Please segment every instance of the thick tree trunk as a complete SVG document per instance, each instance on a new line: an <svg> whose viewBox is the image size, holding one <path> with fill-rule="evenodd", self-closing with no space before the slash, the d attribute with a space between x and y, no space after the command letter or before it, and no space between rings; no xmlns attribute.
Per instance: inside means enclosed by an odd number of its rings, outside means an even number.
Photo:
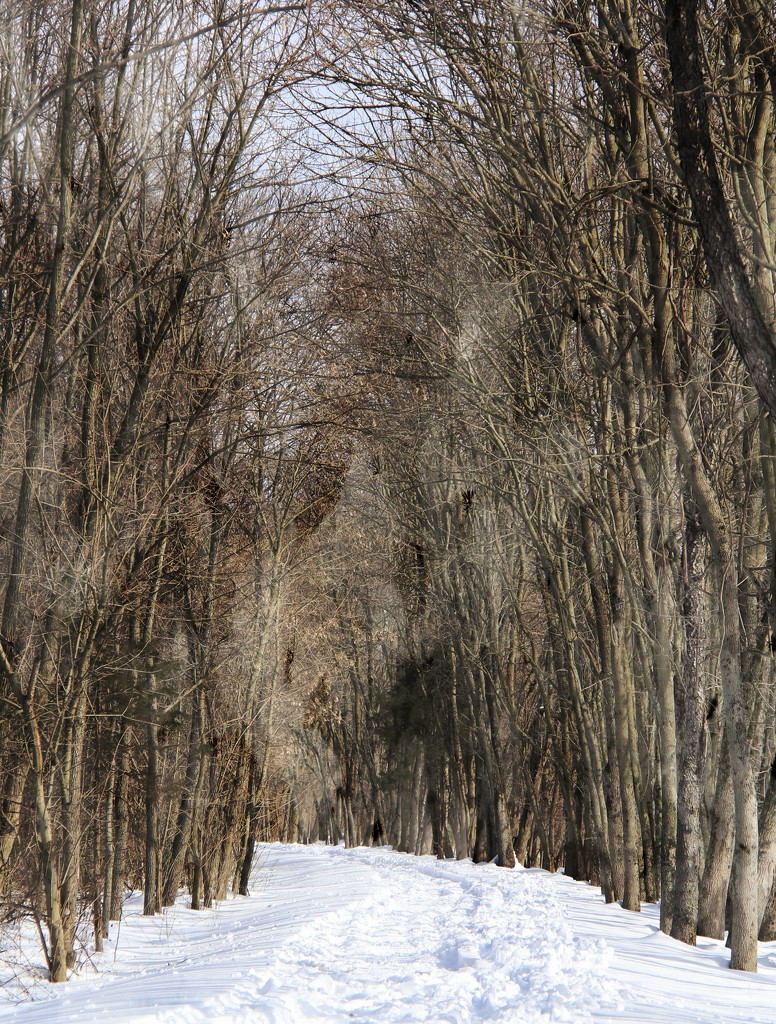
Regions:
<svg viewBox="0 0 776 1024"><path fill-rule="evenodd" d="M631 766L631 737L629 728L627 671L623 660L626 654L623 630L613 621L613 651L612 662L614 673L616 700L616 729L618 762L620 777L620 791L622 795L624 836L624 887L622 901L624 908L633 911L640 911L639 851L641 846L640 826Z"/></svg>
<svg viewBox="0 0 776 1024"><path fill-rule="evenodd" d="M695 945L698 918L701 850L701 835L700 817L705 756L705 705L700 630L703 612L701 588L704 546L696 524L690 519L685 529L685 572L683 605L682 609L685 628L685 649L681 679L677 688L677 714L679 726L677 864L672 937L689 944Z"/></svg>
<svg viewBox="0 0 776 1024"><path fill-rule="evenodd" d="M758 879L759 930L762 934L774 881L776 865L776 761L771 768L770 785L761 812L759 838Z"/></svg>
<svg viewBox="0 0 776 1024"><path fill-rule="evenodd" d="M415 756L409 800L408 830L406 839L407 845L407 852L416 853L422 838L422 828L425 811L425 799L426 793L424 785L425 771L425 758L423 748L419 747Z"/></svg>
<svg viewBox="0 0 776 1024"><path fill-rule="evenodd" d="M235 872L235 867L240 850L239 839L240 825L244 818L249 782L250 760L244 738L240 742L234 775L223 798L223 822L214 871L214 898L219 901L227 897L229 883ZM289 796L289 811L285 824L286 842L297 842L298 820L295 801Z"/></svg>
<svg viewBox="0 0 776 1024"><path fill-rule="evenodd" d="M489 673L482 667L477 668L481 708L482 742L491 793L492 819L492 838L494 854L500 867L515 867L515 857L512 842L512 830L505 799L503 774L498 753L498 741L496 733L497 713L493 680L497 674L497 667L491 664Z"/></svg>
<svg viewBox="0 0 776 1024"><path fill-rule="evenodd" d="M238 885L238 891L240 895L245 896L249 895L248 887L252 868L257 835L259 790L261 784L258 775L258 768L255 753L252 751L249 768L248 793L246 811L246 830L241 857Z"/></svg>
<svg viewBox="0 0 776 1024"><path fill-rule="evenodd" d="M727 740L723 737L710 829L710 837L706 853L705 867L701 882L699 897L699 912L697 933L710 938L723 939L725 931L725 911L732 866L735 841L734 802Z"/></svg>
<svg viewBox="0 0 776 1024"><path fill-rule="evenodd" d="M200 764L202 756L204 732L204 689L197 685L193 698L192 713L188 744L186 775L184 780L176 823L175 833L165 869L162 902L162 906L171 906L174 902L182 881L186 854L190 839L192 812L192 803L200 771Z"/></svg>
<svg viewBox="0 0 776 1024"><path fill-rule="evenodd" d="M719 609L722 625L722 637L719 664L725 707L727 737L734 797L736 832L736 882L732 895L733 918L731 968L756 972L758 921L757 888L758 822L754 773L751 759L745 689L742 678L739 630L738 571L725 516L708 478L690 424L690 420L683 394L678 384L674 349L667 346L663 354L663 361L670 423L683 470L688 480L701 523L710 541L714 578L720 581Z"/></svg>
<svg viewBox="0 0 776 1024"><path fill-rule="evenodd" d="M735 814L735 882L732 895L731 969L757 971L757 937L759 929L758 888L758 813L754 775L750 757L747 718L741 677L738 629L738 598L735 571L726 558L727 563L723 589L723 612L727 624L720 659L720 668L725 695Z"/></svg>
<svg viewBox="0 0 776 1024"><path fill-rule="evenodd" d="M759 940L763 942L773 942L776 938L776 885L774 885L768 898L760 927Z"/></svg>
<svg viewBox="0 0 776 1024"><path fill-rule="evenodd" d="M674 581L666 557L664 542L660 540L661 558L657 561L654 549L657 539L670 536L672 532L666 511L655 523L655 506L666 508L671 504L661 492L661 481L669 477L645 457L638 427L639 398L633 368L633 359L630 354L626 361L626 399L624 403L625 434L627 463L635 486L640 561L646 584L645 591L648 620L654 639L645 657L645 672L652 670L654 676L658 730L661 814L659 853L660 887L660 928L668 934L672 928L676 861L677 827L677 747L672 628L674 605L673 593ZM659 293L665 283L666 271L661 258L661 245L648 221L644 232L652 234L653 264L652 275ZM657 302L656 331L662 333L666 330L665 319Z"/></svg>

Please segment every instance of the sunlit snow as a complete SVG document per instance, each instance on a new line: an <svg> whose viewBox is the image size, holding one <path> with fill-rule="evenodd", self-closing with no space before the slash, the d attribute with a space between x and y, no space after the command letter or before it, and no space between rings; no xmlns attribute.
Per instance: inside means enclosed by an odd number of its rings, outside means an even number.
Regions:
<svg viewBox="0 0 776 1024"><path fill-rule="evenodd" d="M729 972L723 943L702 939L694 950L659 933L657 909L646 906L640 916L603 903L598 889L549 873L406 856L389 850L273 845L263 848L255 866L251 897L230 899L209 911L191 912L183 901L156 918L142 918L142 897L129 898L122 924L113 926L104 954L94 955L68 985L51 986L39 980L43 961L28 932L5 944L4 957L17 971L5 975L0 1020L31 1024L249 1024L333 1021L391 1024L423 1022L643 1022L654 1024L776 1022L776 944L761 945L760 973L756 976Z"/></svg>

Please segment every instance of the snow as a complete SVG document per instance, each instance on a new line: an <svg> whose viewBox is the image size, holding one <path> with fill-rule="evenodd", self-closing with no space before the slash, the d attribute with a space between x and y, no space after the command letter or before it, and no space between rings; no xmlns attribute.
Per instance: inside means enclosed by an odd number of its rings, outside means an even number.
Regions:
<svg viewBox="0 0 776 1024"><path fill-rule="evenodd" d="M142 918L142 897L137 893L126 903L123 923L113 926L104 953L91 955L79 975L66 985L52 986L40 981L42 962L29 931L4 935L6 961L27 957L27 965L0 988L0 1024L238 1024L295 1024L350 1021L365 1024L445 1024L564 1022L648 1022L652 1024L733 1024L776 1021L776 944L762 944L758 976L728 971L729 954L722 943L702 938L694 950L659 933L657 908L646 905L640 915L604 903L598 889L545 872L412 857L388 850L274 844L263 848L254 869L251 897L229 899L210 911L191 912L183 900L156 918Z"/></svg>

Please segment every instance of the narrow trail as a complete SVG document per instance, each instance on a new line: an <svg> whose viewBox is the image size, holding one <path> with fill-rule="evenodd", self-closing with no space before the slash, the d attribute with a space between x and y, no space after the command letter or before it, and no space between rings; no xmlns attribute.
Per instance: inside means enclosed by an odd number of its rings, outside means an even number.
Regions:
<svg viewBox="0 0 776 1024"><path fill-rule="evenodd" d="M129 903L127 917L95 962L99 973L71 981L67 986L35 988L39 1002L0 1006L0 1020L31 1024L298 1024L310 1021L374 1024L473 1024L477 1022L650 1022L654 1024L734 1024L758 1021L776 1023L776 945L762 947L762 971L758 977L735 975L723 968L728 955L720 943L704 942L694 951L658 933L654 907L637 916L603 903L599 891L556 875L405 856L386 850L349 850L328 847L270 846L263 849L254 871L251 898L229 899L210 912L191 912L178 905L157 918L143 919L138 896Z"/></svg>

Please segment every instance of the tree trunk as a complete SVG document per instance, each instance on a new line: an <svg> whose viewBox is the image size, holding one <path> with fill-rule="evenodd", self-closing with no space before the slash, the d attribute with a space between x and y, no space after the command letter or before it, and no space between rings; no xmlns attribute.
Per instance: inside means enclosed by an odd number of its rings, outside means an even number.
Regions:
<svg viewBox="0 0 776 1024"><path fill-rule="evenodd" d="M162 906L173 906L182 880L186 854L190 839L192 812L192 804L200 771L204 738L204 688L197 686L193 699L191 723L189 735L186 771L173 840L164 874L164 884L162 898Z"/></svg>
<svg viewBox="0 0 776 1024"><path fill-rule="evenodd" d="M25 698L22 705L32 750L32 769L35 800L35 814L36 836L41 859L42 875L46 906L47 929L49 934L48 953L49 976L51 982L63 982L67 980L67 958L68 948L63 920L58 868L54 847L54 838L49 803L45 789L43 749L37 719L30 703Z"/></svg>
<svg viewBox="0 0 776 1024"><path fill-rule="evenodd" d="M710 938L723 939L725 931L725 912L735 843L734 802L727 741L723 734L721 753L710 830L710 839L706 853L705 866L699 894L699 913L697 933Z"/></svg>
<svg viewBox="0 0 776 1024"><path fill-rule="evenodd" d="M25 788L30 770L29 764L22 762L7 772L5 786L2 799L2 816L0 820L0 892L6 892L13 850L18 834Z"/></svg>
<svg viewBox="0 0 776 1024"><path fill-rule="evenodd" d="M624 909L640 912L639 852L641 845L640 822L636 803L632 771L628 707L627 674L623 661L625 650L623 630L613 621L613 653L612 662L614 674L616 701L616 723L617 755L623 808L624 862L624 888L622 902Z"/></svg>
<svg viewBox="0 0 776 1024"><path fill-rule="evenodd" d="M159 814L160 810L158 726L154 720L157 712L157 703L152 674L146 673L149 708L149 721L146 727L146 750L147 762L145 780L145 842L143 915L151 916L159 912L161 908L159 888L160 860L159 837Z"/></svg>
<svg viewBox="0 0 776 1024"><path fill-rule="evenodd" d="M776 783L776 761L771 768L770 785L761 811L759 841L758 876L759 931L762 932L770 897L773 887L776 864Z"/></svg>
<svg viewBox="0 0 776 1024"><path fill-rule="evenodd" d="M241 859L238 887L239 894L243 896L249 896L248 887L252 868L256 842L259 790L259 781L257 777L257 767L255 753L252 752L250 760L246 814L246 831Z"/></svg>
<svg viewBox="0 0 776 1024"><path fill-rule="evenodd" d="M688 480L699 518L710 541L714 577L720 581L719 608L722 624L722 640L719 663L725 706L727 737L734 797L736 832L736 881L732 896L733 919L731 969L756 971L758 922L757 880L758 827L755 782L750 752L746 698L742 677L739 629L738 571L727 528L725 516L707 476L699 450L691 429L688 411L678 383L674 349L667 346L663 356L670 424L684 472Z"/></svg>
<svg viewBox="0 0 776 1024"><path fill-rule="evenodd" d="M68 967L75 967L74 941L78 916L78 900L81 877L81 802L83 787L83 756L86 721L86 697L84 693L75 701L74 718L68 731L67 743L62 766L63 802L63 839L62 846L63 866L61 886L62 900L62 912Z"/></svg>
<svg viewBox="0 0 776 1024"><path fill-rule="evenodd" d="M701 834L700 817L704 768L705 706L700 630L703 616L701 583L702 579L704 545L696 524L690 519L685 530L685 570L683 612L685 631L685 650L682 674L677 690L677 714L679 726L677 864L672 937L691 945L695 944L698 919L701 848Z"/></svg>
<svg viewBox="0 0 776 1024"><path fill-rule="evenodd" d="M697 0L666 0L666 31L674 93L674 111L680 161L701 238L709 272L728 323L733 341L750 374L759 395L772 418L776 419L776 347L773 334L759 305L744 264L719 173L716 154L709 127L709 101L703 70L703 55L697 19ZM745 889L749 893L752 855L749 849L753 840L748 828L746 838L739 838L746 848ZM746 954L741 951L733 958L748 965L740 969L755 970L752 941L748 938ZM734 785L738 774L734 759Z"/></svg>
<svg viewBox="0 0 776 1024"><path fill-rule="evenodd" d="M128 782L130 767L131 728L127 727L121 743L115 789L114 809L115 825L115 847L110 896L110 920L120 921L122 915L123 895L128 829Z"/></svg>
<svg viewBox="0 0 776 1024"><path fill-rule="evenodd" d="M115 814L115 797L118 749L116 749L111 760L108 778L103 825L104 834L103 838L104 850L103 882L102 905L100 916L102 938L108 936L112 910L111 906L116 855L114 822Z"/></svg>

